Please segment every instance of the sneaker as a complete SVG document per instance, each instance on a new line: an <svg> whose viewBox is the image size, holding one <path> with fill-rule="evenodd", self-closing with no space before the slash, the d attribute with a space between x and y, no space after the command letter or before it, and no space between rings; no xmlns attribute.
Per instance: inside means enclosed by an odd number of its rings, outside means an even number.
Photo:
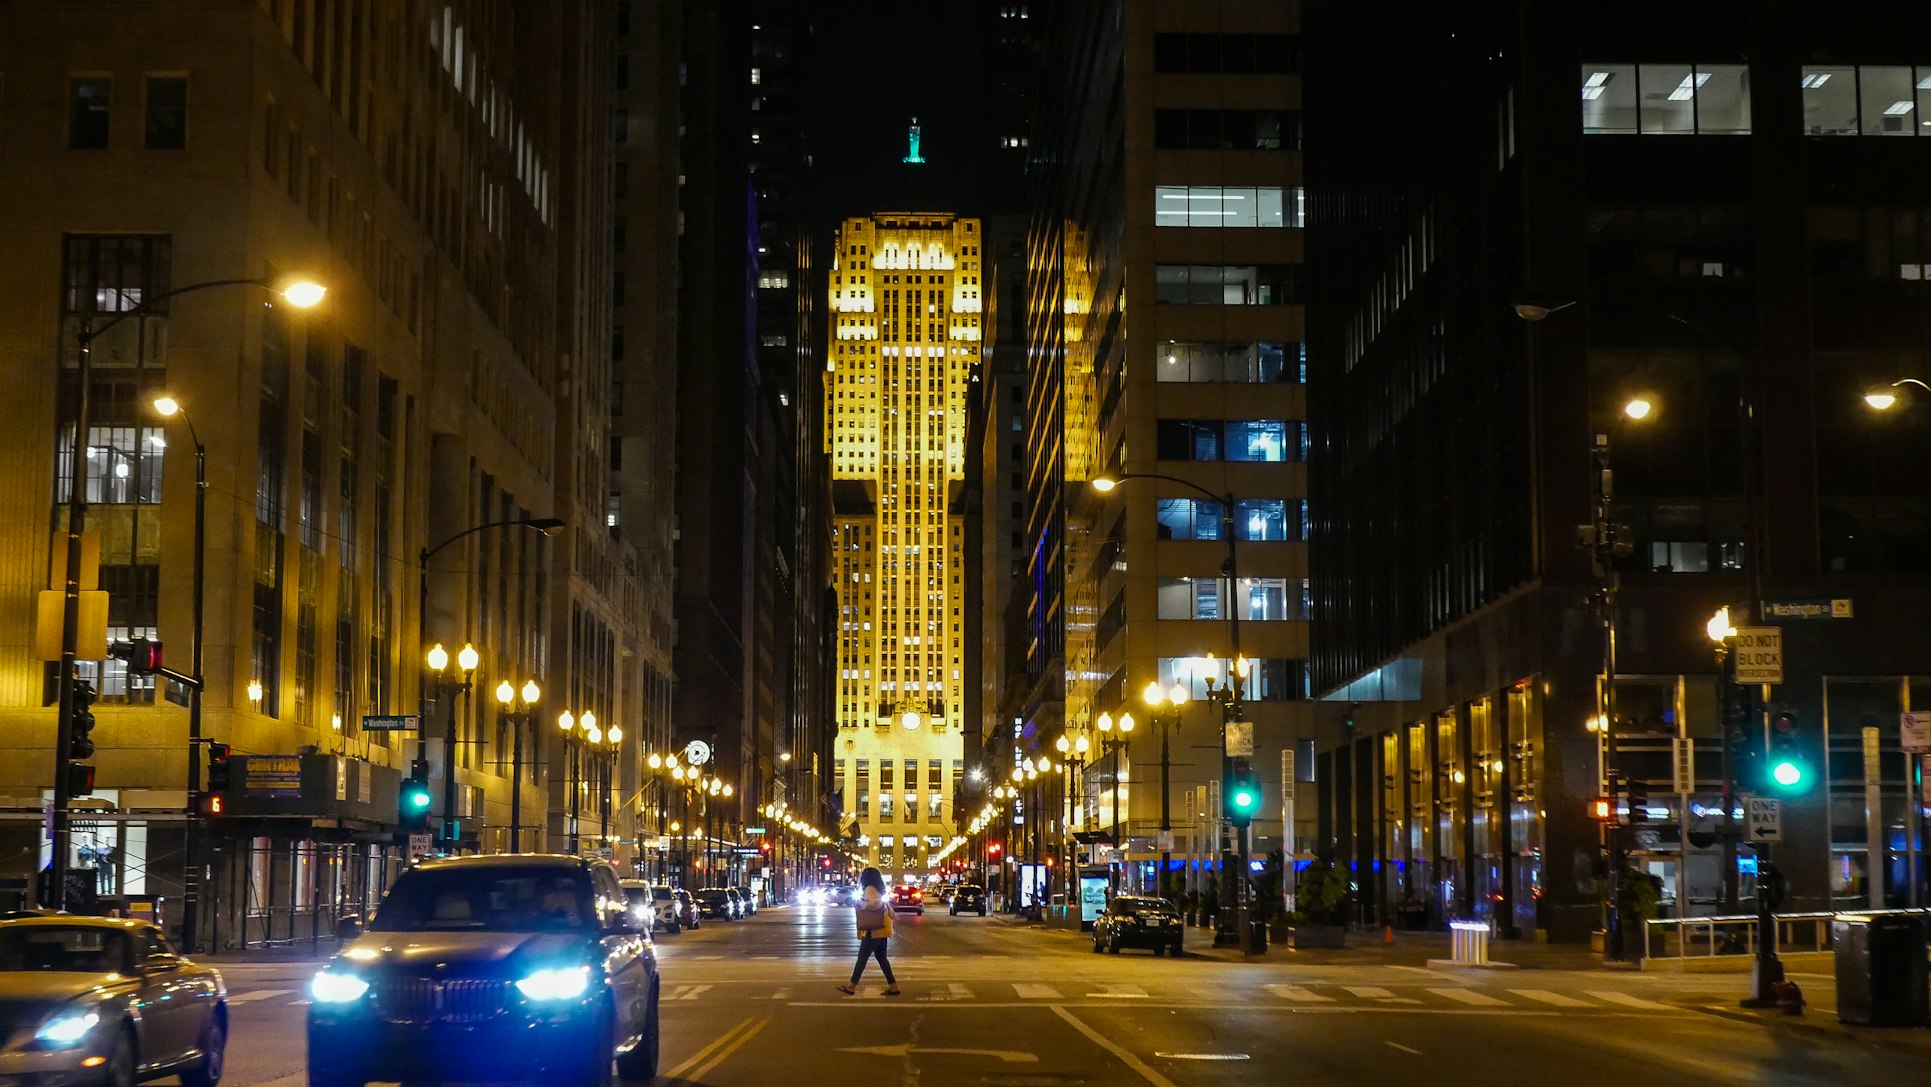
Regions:
<svg viewBox="0 0 1931 1087"><path fill-rule="evenodd" d="M839 991L847 995L856 995L856 990L852 985L846 984L840 984L836 986Z"/></svg>
<svg viewBox="0 0 1931 1087"><path fill-rule="evenodd" d="M884 989L884 994L888 996L894 996L901 995L901 989L894 983L889 985Z"/></svg>

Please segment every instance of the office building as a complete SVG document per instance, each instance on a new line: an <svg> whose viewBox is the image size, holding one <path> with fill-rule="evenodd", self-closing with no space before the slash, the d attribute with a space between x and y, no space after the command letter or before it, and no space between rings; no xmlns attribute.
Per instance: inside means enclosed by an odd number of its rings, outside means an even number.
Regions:
<svg viewBox="0 0 1931 1087"><path fill-rule="evenodd" d="M967 388L979 363L988 309L980 222L944 213L882 213L843 222L828 266L831 330L825 358L825 445L831 461L835 523L833 571L839 599L836 773L847 831L860 851L892 881L924 874L952 836L954 786L963 773L965 550L959 500L965 473Z"/></svg>
<svg viewBox="0 0 1931 1087"><path fill-rule="evenodd" d="M1794 911L1922 902L1909 877L1916 803L1899 756L1899 712L1921 706L1929 658L1913 631L1926 608L1925 401L1894 380L1926 376L1921 218L1928 197L1924 70L1898 44L1923 38L1927 12L1791 1L1624 19L1527 0L1424 9L1382 3L1309 6L1310 263L1320 268L1312 306L1317 690L1324 696L1319 833L1336 843L1368 917L1492 916L1503 930L1579 942L1604 923L1611 839L1589 813L1596 795L1613 796L1628 866L1656 879L1664 917L1747 911L1764 855L1729 833L1723 791L1781 799L1783 838L1774 851ZM1781 626L1783 675L1768 691L1725 681L1706 628L1724 604L1738 627ZM1769 781L1757 757L1766 737L1803 764L1793 788ZM1872 384L1898 397L1884 414L1863 399Z"/></svg>

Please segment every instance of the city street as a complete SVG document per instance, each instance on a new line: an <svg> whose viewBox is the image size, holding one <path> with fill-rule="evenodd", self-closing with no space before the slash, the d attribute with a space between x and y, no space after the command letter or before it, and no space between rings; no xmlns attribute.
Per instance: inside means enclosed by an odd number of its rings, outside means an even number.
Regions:
<svg viewBox="0 0 1931 1087"><path fill-rule="evenodd" d="M772 909L751 919L660 938L664 1035L661 1082L724 1085L891 1083L1020 1085L1145 1084L1163 1087L1264 1082L1376 1084L1411 1076L1436 1084L1520 1083L1532 1071L1558 1071L1572 1084L1837 1084L1911 1080L1931 1073L1931 1062L1909 1051L1717 1015L1709 1009L1733 1006L1740 978L1538 969L1450 972L1381 962L1365 951L1363 965L1307 965L1279 950L1262 963L1238 964L1194 956L1176 962L1141 952L1097 956L1072 933L1031 931L996 918L948 917L940 906L923 917L902 916L892 954L904 995L888 999L874 965L856 998L833 988L848 975L853 946L849 909ZM229 964L233 1032L228 1077L230 1087L302 1087L305 964ZM1835 1025L1830 1007L1820 1003L1807 1016L1810 1026Z"/></svg>

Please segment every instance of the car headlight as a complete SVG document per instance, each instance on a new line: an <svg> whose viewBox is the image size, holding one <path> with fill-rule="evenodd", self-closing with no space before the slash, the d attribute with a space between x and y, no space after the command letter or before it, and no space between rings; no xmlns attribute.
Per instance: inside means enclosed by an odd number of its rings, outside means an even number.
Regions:
<svg viewBox="0 0 1931 1087"><path fill-rule="evenodd" d="M589 988L590 970L586 964L578 966L538 970L515 982L516 988L527 998L538 1001L569 1000L580 996Z"/></svg>
<svg viewBox="0 0 1931 1087"><path fill-rule="evenodd" d="M94 1012L69 1011L58 1014L44 1022L35 1033L36 1040L44 1044L63 1047L78 1044L100 1021L100 1016Z"/></svg>
<svg viewBox="0 0 1931 1087"><path fill-rule="evenodd" d="M360 999L371 988L368 981L355 975L324 970L312 979L310 989L313 1000L318 1003L344 1003Z"/></svg>

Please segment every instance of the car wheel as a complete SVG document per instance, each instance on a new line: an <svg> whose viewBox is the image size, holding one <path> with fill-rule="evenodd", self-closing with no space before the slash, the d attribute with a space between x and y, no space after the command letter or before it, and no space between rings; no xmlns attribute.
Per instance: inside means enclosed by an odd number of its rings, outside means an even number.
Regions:
<svg viewBox="0 0 1931 1087"><path fill-rule="evenodd" d="M653 981L644 1029L641 1038L635 1047L617 1057L617 1073L625 1081L647 1082L654 1079L658 1073L660 1041L658 985Z"/></svg>
<svg viewBox="0 0 1931 1087"><path fill-rule="evenodd" d="M1118 938L1114 938L1108 945L1108 952L1115 955L1119 954L1122 948L1122 943Z"/></svg>
<svg viewBox="0 0 1931 1087"><path fill-rule="evenodd" d="M135 1087L137 1072L137 1061L133 1036L129 1028L123 1027L117 1031L115 1040L102 1067L101 1087Z"/></svg>
<svg viewBox="0 0 1931 1087"><path fill-rule="evenodd" d="M1103 949L1102 943L1097 933L1096 934L1093 943L1092 949L1093 953L1098 954L1102 953Z"/></svg>
<svg viewBox="0 0 1931 1087"><path fill-rule="evenodd" d="M979 916L984 917L988 916L988 911L985 906L981 906L979 910Z"/></svg>
<svg viewBox="0 0 1931 1087"><path fill-rule="evenodd" d="M1178 958L1184 955L1182 942L1176 941L1169 947L1169 954L1173 957Z"/></svg>
<svg viewBox="0 0 1931 1087"><path fill-rule="evenodd" d="M211 1014L202 1029L196 1045L203 1052L200 1060L193 1065L182 1069L179 1074L183 1087L216 1087L223 1073L225 1061L225 1027L219 1015Z"/></svg>
<svg viewBox="0 0 1931 1087"><path fill-rule="evenodd" d="M1163 945L1155 945L1152 950L1155 957L1164 957L1165 949Z"/></svg>

